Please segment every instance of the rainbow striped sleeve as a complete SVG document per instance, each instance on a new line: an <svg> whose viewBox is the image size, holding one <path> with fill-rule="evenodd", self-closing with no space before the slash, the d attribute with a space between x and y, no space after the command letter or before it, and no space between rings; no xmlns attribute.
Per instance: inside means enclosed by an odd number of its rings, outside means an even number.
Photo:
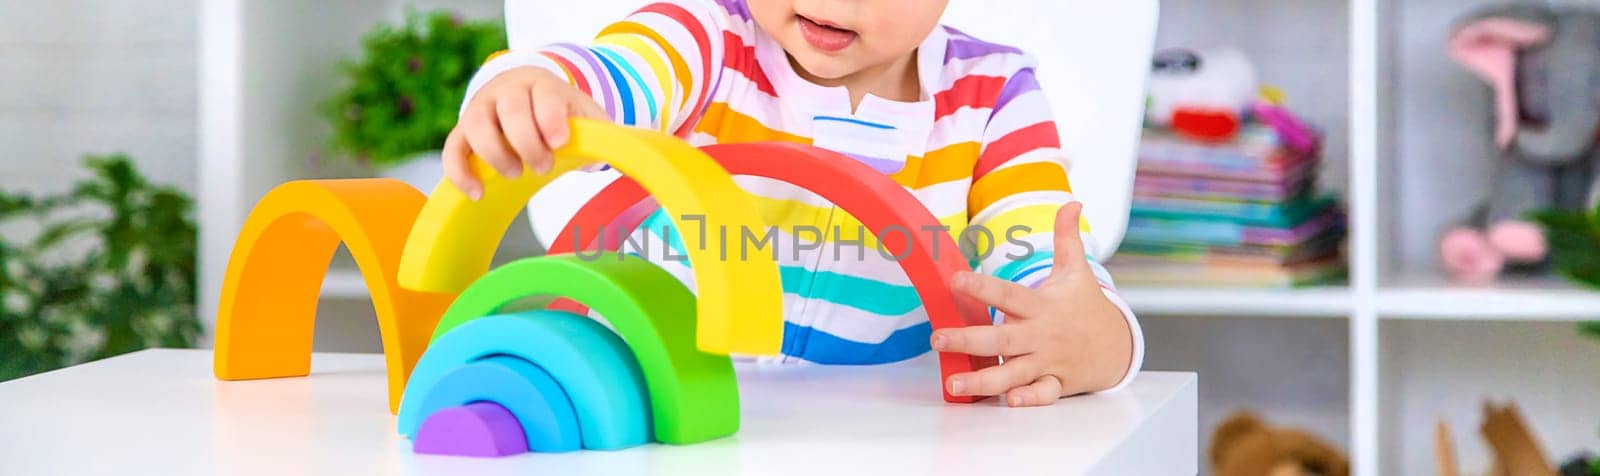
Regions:
<svg viewBox="0 0 1600 476"><path fill-rule="evenodd" d="M705 110L722 71L727 14L712 4L681 0L651 3L603 29L589 45L561 43L534 50L512 50L490 57L470 83L465 97L470 98L487 82L505 71L520 67L540 67L555 73L592 97L617 123L648 128L686 137Z"/></svg>
<svg viewBox="0 0 1600 476"><path fill-rule="evenodd" d="M1037 287L1051 274L1053 260L1056 216L1061 206L1075 200L1067 175L1068 166L1060 148L1059 135L1046 99L1035 76L1035 69L1029 63L1006 78L999 91L984 134L982 148L972 174L972 187L968 196L968 210L971 226L987 230L995 236L994 247L981 255L980 271L1030 287ZM1086 220L1079 220L1078 231L1087 248L1085 255L1104 293L1123 313L1133 333L1135 360L1118 389L1130 382L1141 364L1143 349L1142 334L1132 311L1119 295L1109 274L1093 254L1093 236ZM996 321L1003 321L1004 315L993 310Z"/></svg>

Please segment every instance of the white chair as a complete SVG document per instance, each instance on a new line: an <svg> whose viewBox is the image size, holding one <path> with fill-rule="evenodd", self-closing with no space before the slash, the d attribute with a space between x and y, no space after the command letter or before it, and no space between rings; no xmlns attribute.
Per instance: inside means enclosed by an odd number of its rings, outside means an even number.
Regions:
<svg viewBox="0 0 1600 476"><path fill-rule="evenodd" d="M1004 0L999 2L952 0L943 22L985 40L1019 46L1039 59L1039 79L1050 98L1062 137L1063 150L1073 163L1070 175L1077 196L1086 204L1086 215L1095 233L1098 257L1110 258L1126 231L1144 100L1144 91L1156 34L1158 0ZM583 3L582 8L563 0L506 0L506 20L511 48L529 49L555 42L583 42L609 22L622 18L647 1L627 0ZM544 242L555 236L585 201L618 176L613 172L567 175L534 197L529 210L534 233Z"/></svg>

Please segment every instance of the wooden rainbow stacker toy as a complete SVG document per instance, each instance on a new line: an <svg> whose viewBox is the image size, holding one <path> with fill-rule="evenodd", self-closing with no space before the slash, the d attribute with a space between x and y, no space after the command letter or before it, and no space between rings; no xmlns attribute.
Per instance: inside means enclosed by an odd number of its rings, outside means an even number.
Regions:
<svg viewBox="0 0 1600 476"><path fill-rule="evenodd" d="M261 199L244 224L227 267L218 315L214 371L218 379L235 380L304 376L309 373L313 327L321 280L340 242L354 255L373 297L387 364L390 409L418 452L476 456L625 448L652 442L690 444L729 436L739 429L739 392L729 354L772 355L781 349L783 324L778 266L768 252L721 256L724 246L742 246L739 230L767 228L732 176L749 175L785 181L821 194L877 232L883 250L896 256L921 297L934 329L991 324L986 307L950 290L949 277L969 266L959 253L934 251L958 249L950 234L890 233L888 229L920 230L941 225L899 184L848 157L808 146L773 143L719 145L698 149L668 134L575 119L569 144L557 151L554 171L507 180L480 163L475 170L486 186L483 198L475 203L446 181L427 197L399 181L386 179L299 181L281 185ZM581 209L548 256L521 260L490 270L490 260L511 221L537 191L560 175L604 161L625 176ZM596 232L604 227L638 225L633 209L649 196L671 211L685 242L710 246L685 246L698 295L646 260L615 253ZM994 358L940 354L942 377L996 365ZM516 313L500 312L510 303L531 297L556 298L579 305ZM585 308L598 312L612 328L570 311ZM978 399L943 394L947 402L970 403ZM575 242L599 254L579 257ZM681 222L684 216L704 217L690 227Z"/></svg>

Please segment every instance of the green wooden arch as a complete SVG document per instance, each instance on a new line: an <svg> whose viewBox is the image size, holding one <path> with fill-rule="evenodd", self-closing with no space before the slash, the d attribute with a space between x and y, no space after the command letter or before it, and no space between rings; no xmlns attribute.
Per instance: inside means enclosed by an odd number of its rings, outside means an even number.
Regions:
<svg viewBox="0 0 1600 476"><path fill-rule="evenodd" d="M434 330L434 340L460 325L480 317L494 315L514 301L537 296L567 298L581 303L602 314L628 345L641 366L650 398L656 441L685 445L735 434L739 426L739 393L730 358L706 353L696 349L696 298L674 276L643 258L613 253L592 256L564 255L524 259L495 268L465 289L445 313Z"/></svg>

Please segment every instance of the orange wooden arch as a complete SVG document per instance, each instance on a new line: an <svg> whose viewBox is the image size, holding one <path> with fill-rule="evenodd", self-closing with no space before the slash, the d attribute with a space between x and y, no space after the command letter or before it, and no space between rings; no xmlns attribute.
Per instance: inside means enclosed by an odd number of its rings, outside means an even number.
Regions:
<svg viewBox="0 0 1600 476"><path fill-rule="evenodd" d="M397 276L401 254L414 221L427 198L405 183L390 179L293 181L274 188L258 202L243 226L232 253L221 289L214 357L214 373L221 380L238 380L303 376L309 373L317 304L330 261L341 242L349 249L364 276L378 320L388 372L390 411L396 412L410 371L426 349L438 319L453 300L455 294L416 292L399 287Z"/></svg>
<svg viewBox="0 0 1600 476"><path fill-rule="evenodd" d="M933 329L993 325L986 306L964 294L953 292L950 281L956 272L971 268L949 233L929 233L924 231L941 223L903 187L868 166L840 154L813 147L788 143L769 142L711 145L702 149L732 175L756 176L784 181L811 191L838 205L880 236L881 245L890 255L907 257L899 262L921 298ZM620 223L637 225L638 220L618 220L619 216L646 198L646 191L625 175L611 184L581 208L558 237L552 241L549 254L571 253L581 245L585 249L605 248L614 251L617 243L601 236L602 230L613 230ZM998 365L998 359L955 353L940 353L941 372L944 377ZM940 380L939 385L947 402L970 403L982 398L950 395ZM559 308L582 312L582 307L570 302L560 302ZM892 234L876 233L894 227L903 227L910 233Z"/></svg>

